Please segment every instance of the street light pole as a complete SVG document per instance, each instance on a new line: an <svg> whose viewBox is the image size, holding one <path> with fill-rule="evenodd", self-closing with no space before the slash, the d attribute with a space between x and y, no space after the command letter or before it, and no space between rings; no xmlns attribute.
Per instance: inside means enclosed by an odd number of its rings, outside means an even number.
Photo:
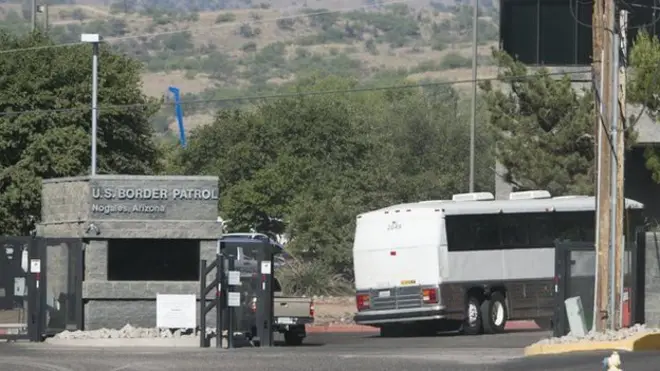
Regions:
<svg viewBox="0 0 660 371"><path fill-rule="evenodd" d="M474 0L473 8L472 41L472 92L471 113L470 136L469 172L469 192L474 192L475 184L475 144L476 110L477 88L478 44L478 34L478 0Z"/></svg>
<svg viewBox="0 0 660 371"><path fill-rule="evenodd" d="M95 176L97 168L97 106L98 84L98 61L100 37L99 34L81 34L81 42L91 43L93 48L92 65L92 104L91 109L92 113L91 124L91 176Z"/></svg>
<svg viewBox="0 0 660 371"><path fill-rule="evenodd" d="M46 3L42 5L38 5L37 12L40 13L44 14L43 31L43 32L47 34L49 30L49 13L48 4Z"/></svg>

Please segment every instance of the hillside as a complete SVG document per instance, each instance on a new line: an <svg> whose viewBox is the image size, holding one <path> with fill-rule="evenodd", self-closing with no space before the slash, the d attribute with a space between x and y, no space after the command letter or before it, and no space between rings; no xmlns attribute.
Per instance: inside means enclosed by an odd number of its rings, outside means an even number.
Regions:
<svg viewBox="0 0 660 371"><path fill-rule="evenodd" d="M162 97L171 85L179 87L189 100L223 99L276 93L295 80L319 73L353 77L363 86L386 86L407 81L453 81L469 79L471 75L471 9L466 5L435 2L414 1L375 6L370 2L359 3L339 0L318 0L314 1L276 0L255 4L249 0L235 1L212 0L179 2L147 1L140 4L128 0L109 4L99 1L80 1L75 4L58 4L49 6L50 35L58 42L77 42L82 32L99 33L116 49L145 63L143 86L145 94ZM495 46L498 35L496 10L491 7L481 10L479 33L479 77L492 77L496 72L490 65L490 48ZM26 32L29 27L29 3L19 4L0 4L0 27L15 32ZM211 119L210 113L221 105L237 105L233 102L187 105L185 109L188 127L206 123ZM172 124L172 114L169 108L161 112L154 120L154 127L160 134L169 131ZM39 23L44 22L43 14L39 14Z"/></svg>

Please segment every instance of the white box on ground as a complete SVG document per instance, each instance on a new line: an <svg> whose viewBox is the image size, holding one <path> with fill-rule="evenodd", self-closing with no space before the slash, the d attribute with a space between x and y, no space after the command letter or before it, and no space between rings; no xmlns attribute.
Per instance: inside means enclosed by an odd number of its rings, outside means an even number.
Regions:
<svg viewBox="0 0 660 371"><path fill-rule="evenodd" d="M581 301L581 299L578 295L577 297L572 297L565 300L565 304L567 316L569 324L570 331L573 336L582 337L588 333L583 308Z"/></svg>
<svg viewBox="0 0 660 371"><path fill-rule="evenodd" d="M197 324L196 311L196 295L191 295L157 294L156 300L157 310L157 328L196 328Z"/></svg>
<svg viewBox="0 0 660 371"><path fill-rule="evenodd" d="M236 286L241 285L240 279L241 273L240 275L240 271L229 271L228 274L228 285L232 286Z"/></svg>
<svg viewBox="0 0 660 371"><path fill-rule="evenodd" d="M241 296L240 292L228 292L228 298L227 296L228 302L228 306L231 307L240 307L241 305Z"/></svg>

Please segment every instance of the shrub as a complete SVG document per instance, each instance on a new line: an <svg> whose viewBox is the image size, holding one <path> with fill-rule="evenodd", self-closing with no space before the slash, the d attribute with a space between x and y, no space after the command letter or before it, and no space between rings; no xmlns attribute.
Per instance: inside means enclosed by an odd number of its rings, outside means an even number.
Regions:
<svg viewBox="0 0 660 371"><path fill-rule="evenodd" d="M445 69L450 69L470 67L472 63L472 58L466 57L454 52L446 54L441 63L441 67Z"/></svg>
<svg viewBox="0 0 660 371"><path fill-rule="evenodd" d="M216 18L215 23L222 23L231 22L235 21L236 17L233 13L225 13L223 14L219 14Z"/></svg>
<svg viewBox="0 0 660 371"><path fill-rule="evenodd" d="M287 262L284 266L280 267L276 273L278 279L282 287L283 292L288 295L312 296L316 295L327 296L339 296L349 294L352 290L352 285L345 277L332 271L329 265L320 260L304 261L297 258L293 258Z"/></svg>

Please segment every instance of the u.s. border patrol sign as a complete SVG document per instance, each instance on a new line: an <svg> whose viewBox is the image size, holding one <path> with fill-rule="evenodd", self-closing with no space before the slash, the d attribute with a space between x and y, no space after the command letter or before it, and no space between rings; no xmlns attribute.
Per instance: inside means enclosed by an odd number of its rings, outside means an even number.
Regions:
<svg viewBox="0 0 660 371"><path fill-rule="evenodd" d="M191 180L184 177L169 178L149 177L149 181L142 178L132 180L128 177L124 179L90 179L91 216L97 219L154 219L177 220L203 220L216 217L219 192L217 181L195 177Z"/></svg>

